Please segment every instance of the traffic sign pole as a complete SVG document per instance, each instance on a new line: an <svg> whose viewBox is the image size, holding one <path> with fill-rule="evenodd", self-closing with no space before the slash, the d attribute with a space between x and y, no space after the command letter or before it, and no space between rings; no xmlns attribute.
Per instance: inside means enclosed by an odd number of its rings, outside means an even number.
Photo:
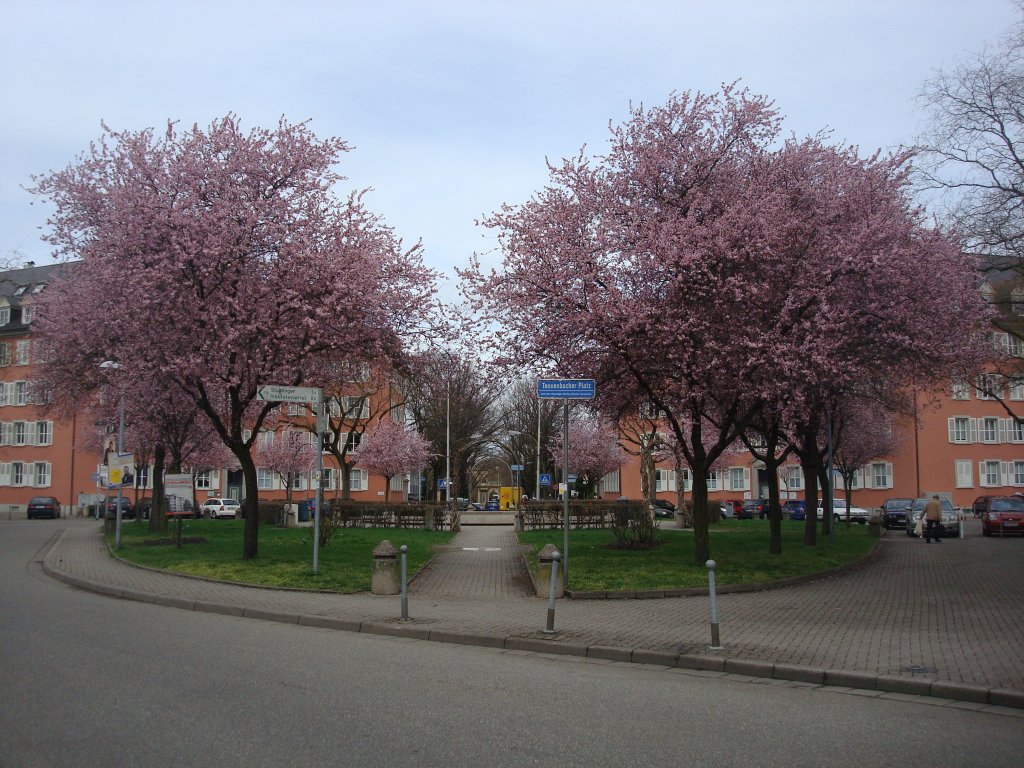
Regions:
<svg viewBox="0 0 1024 768"><path fill-rule="evenodd" d="M563 544L562 559L563 565L562 576L564 589L568 589L569 579L569 493L568 457L569 437L569 399L593 399L596 395L596 382L592 379L539 379L537 383L538 399L563 399L563 481L564 485L563 498ZM538 444L540 430L538 425ZM538 473L538 489L540 484Z"/></svg>

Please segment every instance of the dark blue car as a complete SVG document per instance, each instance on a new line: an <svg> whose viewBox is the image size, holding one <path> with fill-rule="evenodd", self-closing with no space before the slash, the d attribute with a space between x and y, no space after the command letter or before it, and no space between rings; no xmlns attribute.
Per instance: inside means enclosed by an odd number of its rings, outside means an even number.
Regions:
<svg viewBox="0 0 1024 768"><path fill-rule="evenodd" d="M785 501L782 506L783 517L792 520L806 520L806 501L794 499Z"/></svg>

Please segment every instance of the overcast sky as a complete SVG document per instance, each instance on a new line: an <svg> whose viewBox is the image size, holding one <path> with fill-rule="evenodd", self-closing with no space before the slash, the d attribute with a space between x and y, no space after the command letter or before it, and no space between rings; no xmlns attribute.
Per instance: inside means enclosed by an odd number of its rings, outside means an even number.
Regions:
<svg viewBox="0 0 1024 768"><path fill-rule="evenodd" d="M493 252L495 239L474 221L506 202L523 202L546 181L545 159L574 155L584 143L593 154L604 151L609 122L625 118L630 101L661 105L672 91L712 91L733 79L773 99L785 119L785 130L803 136L830 127L836 141L857 144L863 153L910 144L922 126L913 98L936 69L996 41L1019 17L1011 0L757 0L605 2L601 0L461 0L405 2L337 0L121 2L90 0L0 0L0 104L0 255L47 264L50 249L38 239L48 213L23 190L33 175L64 167L101 134L101 120L118 130L162 126L168 118L204 125L231 111L247 126L274 126L281 115L294 122L308 119L318 136L340 136L355 146L340 166L351 187L373 187L367 201L407 242L422 239L428 264L449 275L474 252Z"/></svg>

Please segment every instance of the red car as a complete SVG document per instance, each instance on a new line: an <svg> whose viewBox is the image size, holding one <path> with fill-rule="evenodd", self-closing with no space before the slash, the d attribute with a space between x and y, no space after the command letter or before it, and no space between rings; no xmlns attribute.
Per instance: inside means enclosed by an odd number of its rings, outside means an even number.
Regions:
<svg viewBox="0 0 1024 768"><path fill-rule="evenodd" d="M722 502L724 504L731 505L733 516L738 518L743 509L743 500L735 500L727 499Z"/></svg>
<svg viewBox="0 0 1024 768"><path fill-rule="evenodd" d="M1016 496L1008 497L993 497L988 500L982 516L982 531L985 536L1012 534L1024 534L1024 497Z"/></svg>

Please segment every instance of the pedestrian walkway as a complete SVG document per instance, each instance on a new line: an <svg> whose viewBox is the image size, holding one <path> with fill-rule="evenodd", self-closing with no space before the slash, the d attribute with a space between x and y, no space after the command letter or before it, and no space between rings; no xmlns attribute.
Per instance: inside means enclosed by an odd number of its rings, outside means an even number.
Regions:
<svg viewBox="0 0 1024 768"><path fill-rule="evenodd" d="M131 566L109 556L96 522L71 520L44 558L44 569L64 581L105 594L186 608L303 624L515 649L565 653L873 689L1024 707L1024 667L1020 656L1024 627L1024 558L1020 540L982 538L977 521L967 521L968 537L934 547L892 532L882 540L876 556L863 567L839 575L779 589L718 596L722 650L709 650L709 601L707 596L638 600L559 600L556 613L556 635L545 636L546 602L533 596L517 560L515 537L508 527L465 528L411 584L408 622L401 622L399 597L324 594L254 588L177 576Z"/></svg>
<svg viewBox="0 0 1024 768"><path fill-rule="evenodd" d="M533 593L532 585L521 554L521 548L511 526L464 526L448 546L444 547L410 585L410 595L435 598L440 597L460 597L487 600L500 600L531 597Z"/></svg>

